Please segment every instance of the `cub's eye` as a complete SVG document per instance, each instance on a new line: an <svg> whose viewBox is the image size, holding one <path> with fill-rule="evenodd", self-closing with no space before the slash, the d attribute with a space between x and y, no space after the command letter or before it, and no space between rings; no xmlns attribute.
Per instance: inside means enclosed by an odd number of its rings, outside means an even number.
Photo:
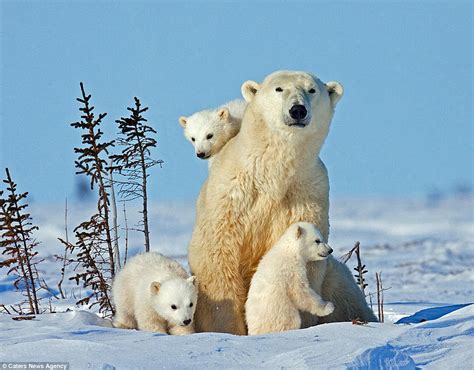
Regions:
<svg viewBox="0 0 474 370"><path fill-rule="evenodd" d="M191 302L189 306L189 307L193 307L193 303Z"/></svg>
<svg viewBox="0 0 474 370"><path fill-rule="evenodd" d="M311 88L309 91L310 94L313 94L317 91L313 88Z"/></svg>
<svg viewBox="0 0 474 370"><path fill-rule="evenodd" d="M320 244L321 242L321 240L320 239L316 239L315 242L316 244Z"/></svg>
<svg viewBox="0 0 474 370"><path fill-rule="evenodd" d="M192 142L195 142L195 138L193 137L191 138Z"/></svg>
<svg viewBox="0 0 474 370"><path fill-rule="evenodd" d="M173 304L172 306L171 304L171 308L174 310L178 309L177 308L177 306Z"/></svg>
<svg viewBox="0 0 474 370"><path fill-rule="evenodd" d="M284 90L280 87L278 87L274 90L277 92L281 92Z"/></svg>
<svg viewBox="0 0 474 370"><path fill-rule="evenodd" d="M211 139L213 136L213 134L208 134L206 138L207 138L207 140Z"/></svg>

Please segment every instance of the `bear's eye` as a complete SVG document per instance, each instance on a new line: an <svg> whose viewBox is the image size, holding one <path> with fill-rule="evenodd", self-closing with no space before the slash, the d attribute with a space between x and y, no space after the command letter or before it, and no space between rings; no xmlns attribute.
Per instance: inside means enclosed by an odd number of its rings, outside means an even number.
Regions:
<svg viewBox="0 0 474 370"><path fill-rule="evenodd" d="M278 87L274 90L277 92L281 92L284 90L280 87Z"/></svg>
<svg viewBox="0 0 474 370"><path fill-rule="evenodd" d="M313 94L317 91L313 88L311 88L309 91L310 94Z"/></svg>
<svg viewBox="0 0 474 370"><path fill-rule="evenodd" d="M173 304L172 306L171 304L171 308L174 310L178 309L177 308L177 306Z"/></svg>
<svg viewBox="0 0 474 370"><path fill-rule="evenodd" d="M189 307L193 307L193 303L191 302L189 306Z"/></svg>
<svg viewBox="0 0 474 370"><path fill-rule="evenodd" d="M191 138L192 142L195 142L195 138L193 137Z"/></svg>
<svg viewBox="0 0 474 370"><path fill-rule="evenodd" d="M207 140L211 139L213 136L213 134L208 134L206 138L207 138Z"/></svg>
<svg viewBox="0 0 474 370"><path fill-rule="evenodd" d="M321 240L320 239L316 239L315 242L316 244L320 244L321 242Z"/></svg>

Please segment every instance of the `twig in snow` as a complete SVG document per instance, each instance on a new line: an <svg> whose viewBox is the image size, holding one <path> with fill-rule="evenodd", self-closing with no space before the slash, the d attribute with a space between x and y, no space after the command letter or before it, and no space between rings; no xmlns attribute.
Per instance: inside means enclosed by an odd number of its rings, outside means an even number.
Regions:
<svg viewBox="0 0 474 370"><path fill-rule="evenodd" d="M127 261L128 253L128 245L129 233L128 222L127 218L125 202L123 202L123 208L125 227L125 247L124 260L123 265L125 266Z"/></svg>
<svg viewBox="0 0 474 370"><path fill-rule="evenodd" d="M384 289L383 288L382 281L381 272L377 273L376 274L377 292L377 296L378 314L379 322L384 322L384 313L383 308L384 300L383 293Z"/></svg>
<svg viewBox="0 0 474 370"><path fill-rule="evenodd" d="M362 262L361 257L360 246L360 242L357 241L354 246L349 252L344 255L340 259L342 263L346 263L351 257L354 252L357 258L357 266L353 269L358 273L354 275L357 279L357 283L365 296L365 289L367 286L364 275L368 272L365 268L366 266Z"/></svg>
<svg viewBox="0 0 474 370"><path fill-rule="evenodd" d="M114 186L113 171L113 161L114 160L110 159L110 164L109 173L111 202L112 214L112 226L114 234L114 238L113 245L115 257L116 265L116 272L121 269L120 253L118 241L119 238L118 233L117 209Z"/></svg>
<svg viewBox="0 0 474 370"><path fill-rule="evenodd" d="M58 283L58 289L60 293L62 299L65 299L66 297L62 288L62 285L64 280L66 267L67 265L67 256L68 250L66 247L64 250L64 256L61 257L63 264L61 270L60 279ZM65 239L66 243L69 243L68 230L68 204L67 199L66 197L65 204L64 219ZM56 256L57 259L60 256Z"/></svg>

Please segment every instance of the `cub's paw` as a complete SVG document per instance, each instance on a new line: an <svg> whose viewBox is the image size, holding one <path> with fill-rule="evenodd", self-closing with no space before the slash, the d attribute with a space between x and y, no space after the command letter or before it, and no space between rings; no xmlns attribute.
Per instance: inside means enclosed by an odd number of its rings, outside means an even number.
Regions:
<svg viewBox="0 0 474 370"><path fill-rule="evenodd" d="M113 320L112 324L114 328L129 329L134 329L134 326L128 323L128 324L120 322L121 321Z"/></svg>
<svg viewBox="0 0 474 370"><path fill-rule="evenodd" d="M192 325L190 325L185 327L181 326L175 326L170 328L169 330L169 334L172 335L189 335L195 333L194 326Z"/></svg>
<svg viewBox="0 0 474 370"><path fill-rule="evenodd" d="M334 304L331 302L327 302L323 309L319 315L322 316L326 316L330 314L334 311Z"/></svg>

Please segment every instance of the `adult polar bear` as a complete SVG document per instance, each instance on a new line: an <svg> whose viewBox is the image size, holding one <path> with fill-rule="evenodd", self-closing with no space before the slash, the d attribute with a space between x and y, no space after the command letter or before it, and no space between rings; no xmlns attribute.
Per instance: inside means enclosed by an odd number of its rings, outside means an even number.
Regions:
<svg viewBox="0 0 474 370"><path fill-rule="evenodd" d="M197 204L196 222L189 248L189 261L192 272L199 282L199 294L195 322L197 331L211 331L246 334L244 308L251 279L261 258L281 236L291 224L302 221L315 223L327 242L329 231L329 183L325 166L318 156L328 132L334 109L343 92L342 86L336 82L324 83L312 75L304 72L280 71L267 76L261 85L251 80L242 85L242 94L248 103L239 134L229 141L215 158L209 176L200 193ZM348 269L332 258L325 261L314 262L308 265L309 281L323 281L322 285L311 287L325 299L334 303L335 311L329 316L319 318L319 322L344 321L355 318L375 320ZM302 326L307 326L317 323L317 318L305 314ZM325 274L325 279L314 279L315 274Z"/></svg>

